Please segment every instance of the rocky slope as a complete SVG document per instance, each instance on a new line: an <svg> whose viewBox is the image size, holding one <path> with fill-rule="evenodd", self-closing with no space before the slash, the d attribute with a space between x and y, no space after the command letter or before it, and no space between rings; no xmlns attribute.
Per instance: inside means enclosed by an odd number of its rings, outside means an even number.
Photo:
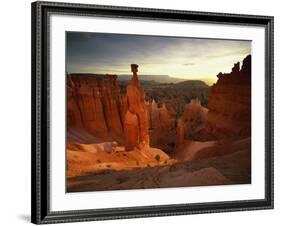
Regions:
<svg viewBox="0 0 281 226"><path fill-rule="evenodd" d="M116 142L104 142L87 144L74 142L67 142L67 179L68 179L80 176L84 176L94 172L98 173L107 170L129 170L137 168L142 168L172 164L176 161L172 159L160 149L154 148L147 146L140 149L136 148L130 151L126 151L124 146L120 145Z"/></svg>
<svg viewBox="0 0 281 226"><path fill-rule="evenodd" d="M227 144L220 144L220 149L228 149L232 150L222 155L205 157L201 159L185 160L171 164L154 163L148 167L140 168L132 168L129 170L113 170L109 168L105 169L101 172L93 171L83 175L76 177L69 178L67 181L67 192L95 191L113 190L128 189L161 188L165 187L198 186L220 185L235 184L246 184L251 183L251 153L249 149L244 147L247 140L241 143L237 142L233 145L229 143ZM203 155L199 151L197 155ZM215 145L213 150L217 149Z"/></svg>

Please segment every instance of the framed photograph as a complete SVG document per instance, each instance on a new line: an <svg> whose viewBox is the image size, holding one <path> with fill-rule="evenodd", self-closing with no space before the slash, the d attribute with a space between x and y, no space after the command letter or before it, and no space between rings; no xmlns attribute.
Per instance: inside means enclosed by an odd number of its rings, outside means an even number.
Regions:
<svg viewBox="0 0 281 226"><path fill-rule="evenodd" d="M273 208L273 16L263 16L185 11L47 2L33 2L32 7L32 222L37 224L175 215L265 209Z"/></svg>

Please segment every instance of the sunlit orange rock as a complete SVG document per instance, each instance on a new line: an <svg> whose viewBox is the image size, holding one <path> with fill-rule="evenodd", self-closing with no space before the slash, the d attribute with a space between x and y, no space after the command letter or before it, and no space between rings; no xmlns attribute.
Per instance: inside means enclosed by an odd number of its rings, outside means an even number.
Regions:
<svg viewBox="0 0 281 226"><path fill-rule="evenodd" d="M123 129L120 116L118 107L119 99L119 93L120 95L119 86L117 80L116 81L117 77L116 75L111 76L106 74L107 78L107 79L103 81L102 89L103 95L103 101L105 110L105 114L107 122L107 125L110 132L119 137L123 136Z"/></svg>
<svg viewBox="0 0 281 226"><path fill-rule="evenodd" d="M126 150L130 150L134 147L144 146L145 144L149 144L148 121L148 114L147 109L145 105L145 95L144 91L141 86L137 77L138 65L132 63L131 67L131 71L134 73L132 78L127 86L127 90L128 110L125 116L124 122L125 142L126 146ZM136 122L137 118L137 125L134 129L138 132L132 132L130 125L130 129L126 128L131 124L132 121ZM136 134L138 135L138 139L134 139Z"/></svg>
<svg viewBox="0 0 281 226"><path fill-rule="evenodd" d="M68 74L67 76L67 119L67 126L69 127L73 127L82 128L83 126L82 116L81 109L79 109L78 100L79 97L78 96L76 90L75 85L71 79L71 78Z"/></svg>
<svg viewBox="0 0 281 226"><path fill-rule="evenodd" d="M120 102L125 106L125 101L121 100L119 87L116 75L103 75L81 74L71 74L67 76L67 129L81 128L98 138L109 140L111 139L122 140L124 135L123 132L123 128L120 113Z"/></svg>
<svg viewBox="0 0 281 226"><path fill-rule="evenodd" d="M125 140L126 150L131 150L135 148L139 144L140 140L140 135L139 130L140 132L139 122L137 114L130 112L132 111L127 111L124 121L124 128Z"/></svg>
<svg viewBox="0 0 281 226"><path fill-rule="evenodd" d="M125 116L128 110L128 106L127 95L125 94L121 94L119 100L119 105L120 115L122 124L123 126L124 122Z"/></svg>
<svg viewBox="0 0 281 226"><path fill-rule="evenodd" d="M68 128L78 128L82 127L87 131L98 136L107 137L108 132L103 110L101 96L99 81L91 79L91 77L85 76L80 76L68 75L68 82L67 91L68 95L67 100L67 116L68 120L67 124Z"/></svg>

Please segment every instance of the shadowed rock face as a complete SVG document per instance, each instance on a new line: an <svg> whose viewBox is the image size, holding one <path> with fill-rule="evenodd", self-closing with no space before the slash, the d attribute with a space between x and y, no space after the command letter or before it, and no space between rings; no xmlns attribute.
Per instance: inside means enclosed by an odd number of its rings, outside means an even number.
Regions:
<svg viewBox="0 0 281 226"><path fill-rule="evenodd" d="M177 147L179 147L184 144L185 140L185 127L184 122L182 118L181 118L177 120L177 144L176 142Z"/></svg>
<svg viewBox="0 0 281 226"><path fill-rule="evenodd" d="M194 99L190 101L190 103L185 105L185 109L182 118L183 122L184 120L185 138L187 139L196 138L196 133L205 127L207 119L208 111L208 109L202 106L200 100L196 99ZM194 135L195 133L195 137L193 137Z"/></svg>
<svg viewBox="0 0 281 226"><path fill-rule="evenodd" d="M150 102L146 102L146 106L148 110L149 121L150 139L151 145L156 145L168 143L173 143L175 138L176 129L175 124L175 114L167 109L165 104L161 104L161 106L157 106L159 105L153 100Z"/></svg>
<svg viewBox="0 0 281 226"><path fill-rule="evenodd" d="M208 106L209 110L207 122L208 126L207 127L208 131L217 139L235 137L245 137L250 136L251 132L251 55L249 55L243 60L243 64L241 70L239 63L235 64L230 73L220 73L217 75L218 79L217 83L212 86L209 93L209 101Z"/></svg>

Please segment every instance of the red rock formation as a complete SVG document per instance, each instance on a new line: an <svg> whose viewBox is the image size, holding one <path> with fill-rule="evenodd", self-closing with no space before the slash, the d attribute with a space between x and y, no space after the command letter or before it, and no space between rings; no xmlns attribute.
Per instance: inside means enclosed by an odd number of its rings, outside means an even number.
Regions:
<svg viewBox="0 0 281 226"><path fill-rule="evenodd" d="M167 130L165 129L170 130L174 125L174 121L169 112L167 109L165 104L161 104L163 105L159 108L159 113L160 125L162 129Z"/></svg>
<svg viewBox="0 0 281 226"><path fill-rule="evenodd" d="M161 124L160 122L159 109L157 105L157 104L153 98L153 100L150 104L149 102L149 106L151 110L149 112L150 124L150 128L155 129L159 128Z"/></svg>
<svg viewBox="0 0 281 226"><path fill-rule="evenodd" d="M126 150L131 150L135 147L142 147L147 144L148 146L149 144L148 121L148 116L147 109L145 105L145 96L144 91L141 86L137 77L138 65L132 63L131 68L133 74L132 78L127 86L127 90L128 110L125 116L124 123L124 130ZM136 126L134 129L132 125Z"/></svg>
<svg viewBox="0 0 281 226"><path fill-rule="evenodd" d="M126 94L121 94L116 75L100 75L72 74L67 76L68 80L67 81L67 128L72 130L76 128L80 130L83 129L95 137L104 140L115 140L121 143L125 143L127 151L136 147L141 148L145 145L149 145L148 118L147 109L145 105L145 94L139 82L137 75L137 65L132 64L133 77L128 84ZM161 115L165 116L165 111Z"/></svg>
<svg viewBox="0 0 281 226"><path fill-rule="evenodd" d="M185 122L188 121L195 121L200 124L205 122L207 117L208 109L202 106L200 100L198 99L192 99L189 104L186 104L185 107L183 115L183 119Z"/></svg>
<svg viewBox="0 0 281 226"><path fill-rule="evenodd" d="M108 140L113 139L122 141L123 135L122 117L125 117L120 113L126 105L126 101L120 95L119 87L116 75L100 75L72 74L67 76L67 129L81 128L98 138Z"/></svg>
<svg viewBox="0 0 281 226"><path fill-rule="evenodd" d="M67 126L70 127L76 127L81 128L83 127L82 114L80 107L79 109L78 100L78 96L75 85L71 79L70 75L67 76L68 81L67 86Z"/></svg>
<svg viewBox="0 0 281 226"><path fill-rule="evenodd" d="M126 146L126 150L131 150L138 146L140 142L140 132L139 134L140 129L139 122L137 114L133 113L132 112L128 110L125 116L124 125L124 130Z"/></svg>
<svg viewBox="0 0 281 226"><path fill-rule="evenodd" d="M183 115L177 121L177 141L176 143L177 149L182 146L185 142L185 140L196 139L195 137L194 139L194 134L195 134L203 128L204 128L206 123L208 111L208 109L202 106L199 99L192 99L189 104L185 104L185 109Z"/></svg>
<svg viewBox="0 0 281 226"><path fill-rule="evenodd" d="M220 73L217 75L218 79L217 83L212 86L209 93L209 97L208 106L209 110L208 117L208 130L215 138L234 137L248 137L251 133L251 55L249 55L243 60L243 64L240 70L240 63L235 64L230 73Z"/></svg>
<svg viewBox="0 0 281 226"><path fill-rule="evenodd" d="M181 118L177 120L177 141L176 146L179 147L184 144L185 140L185 127L183 119L182 120Z"/></svg>
<svg viewBox="0 0 281 226"><path fill-rule="evenodd" d="M155 100L152 100L152 101L146 104L146 105L148 109L149 120L150 140L151 145L156 147L163 148L162 144L175 143L176 128L175 124L175 120L176 120L174 111L171 109L167 109L165 104L162 104L159 108Z"/></svg>
<svg viewBox="0 0 281 226"><path fill-rule="evenodd" d="M128 110L128 106L127 95L125 94L121 94L119 100L119 104L120 116L122 124L123 126L124 122L125 114L126 114Z"/></svg>
<svg viewBox="0 0 281 226"><path fill-rule="evenodd" d="M121 122L121 117L119 113L120 111L118 107L120 99L120 95L119 86L117 80L116 81L117 77L116 75L112 76L108 76L108 79L104 80L103 81L102 88L103 96L103 100L105 112L105 116L107 121L107 125L109 130L115 136L116 134L119 138L123 136L123 128Z"/></svg>
<svg viewBox="0 0 281 226"><path fill-rule="evenodd" d="M192 99L189 104L186 104L182 118L185 125L185 132L186 138L193 139L197 139L196 135L194 138L194 134L195 134L203 128L205 127L207 119L208 111L208 109L202 106L199 99Z"/></svg>

